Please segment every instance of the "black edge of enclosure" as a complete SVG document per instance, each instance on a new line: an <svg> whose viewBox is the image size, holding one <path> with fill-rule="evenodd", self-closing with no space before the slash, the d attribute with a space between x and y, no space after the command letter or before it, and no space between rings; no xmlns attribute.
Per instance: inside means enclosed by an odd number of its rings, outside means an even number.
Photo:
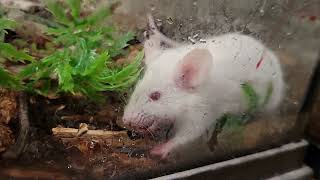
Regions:
<svg viewBox="0 0 320 180"><path fill-rule="evenodd" d="M281 144L275 143L277 144L268 145L250 150L243 152L239 152L233 156L228 158L224 157L209 157L204 160L200 160L192 162L180 162L177 164L167 164L164 166L159 165L158 167L150 169L146 169L139 171L130 171L124 172L120 175L110 179L117 180L140 179L148 179L174 174L178 172L200 168L204 166L208 166L212 165L217 164L224 161L230 161L240 158L244 156L250 156L251 154L255 154L270 150L270 149L274 149L278 148L284 144L291 143L298 143L302 140L291 141L293 140L289 138L290 139L284 139ZM285 158L284 154L284 161L288 160L288 168L292 166L293 164L299 162L302 166L304 158L305 146L301 148L294 151L294 155L290 156L289 158ZM233 173L233 169L227 169L223 172L227 174ZM281 160L277 163L274 163L276 168L276 164L281 164ZM271 160L270 164L272 164L276 160ZM240 171L243 171L245 167L241 167ZM260 168L263 168L263 164L261 164ZM104 179L108 179L111 177L107 177ZM273 157L269 159L274 159ZM276 171L279 172L281 171Z"/></svg>
<svg viewBox="0 0 320 180"><path fill-rule="evenodd" d="M250 177L256 177L262 175L266 177L269 177L275 173L283 173L303 166L304 154L307 143L305 140L288 143L291 144L296 144L297 148L286 152L284 151L276 155L260 159L253 160L249 162L236 165L228 167L227 166L218 170L203 172L194 177L182 177L178 179L196 179L208 177L209 180L211 176L218 180L223 179L227 175L237 174L239 176L230 176L231 180L232 178L244 176L242 179L250 179ZM184 163L182 162L176 165L168 165L164 167L159 166L159 167L151 169L147 169L140 171L131 171L125 172L121 175L111 179L119 180L138 179L149 179L157 177L175 175L180 172L188 171L192 171L196 172L207 166L216 166L214 165L230 161L237 161L242 158L250 156L255 156L262 153L273 151L280 148L284 146L278 145L277 147L273 146L265 147L264 151L257 151L249 153L248 152L240 155L236 158L224 160L220 159L216 160L209 159L205 162L191 163ZM252 171L257 173L253 176L247 176L247 173L243 174L243 170L250 172ZM269 166L265 166L266 163ZM106 179L110 179L107 176ZM181 165L185 165L182 167ZM216 162L218 163L211 163Z"/></svg>
<svg viewBox="0 0 320 180"><path fill-rule="evenodd" d="M311 82L308 88L308 91L306 95L304 103L300 111L301 115L301 120L303 118L308 118L309 113L311 113L313 108L314 108L317 99L314 97L320 97L320 49L318 55L318 60L314 70L313 76L311 80ZM306 136L310 142L310 144L308 148L305 156L305 160L306 164L310 166L313 169L315 178L320 179L320 144L313 140L313 139L314 138Z"/></svg>
<svg viewBox="0 0 320 180"><path fill-rule="evenodd" d="M300 109L299 114L303 114L306 113L311 112L313 107L315 103L315 98L314 98L320 91L320 49L318 55L318 60L317 60L312 74L307 89L302 105Z"/></svg>
<svg viewBox="0 0 320 180"><path fill-rule="evenodd" d="M221 180L225 179L232 180L243 179L250 180L269 178L274 176L278 174L283 174L303 167L303 155L308 144L308 142L304 140L299 141L301 142L286 144L280 147L271 149L261 152L253 154L218 163L189 170L165 176L157 178L154 180L177 179L213 179ZM251 173L244 173L244 169L247 172Z"/></svg>

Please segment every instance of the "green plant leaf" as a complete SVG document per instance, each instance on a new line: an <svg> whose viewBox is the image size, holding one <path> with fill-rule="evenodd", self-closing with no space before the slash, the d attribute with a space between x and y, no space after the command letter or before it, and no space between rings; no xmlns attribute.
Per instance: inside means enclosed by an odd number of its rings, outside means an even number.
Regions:
<svg viewBox="0 0 320 180"><path fill-rule="evenodd" d="M110 9L107 7L100 7L100 8L96 10L90 15L86 18L87 23L93 25L97 26L98 25L103 21L109 16L111 15Z"/></svg>
<svg viewBox="0 0 320 180"><path fill-rule="evenodd" d="M2 31L6 29L8 29L13 30L16 26L17 25L15 21L10 19L2 18L0 18L0 31Z"/></svg>
<svg viewBox="0 0 320 180"><path fill-rule="evenodd" d="M24 62L24 60L26 60L32 62L34 60L33 57L21 51L18 51L15 47L10 44L6 43L0 43L0 55L4 57L8 58L12 61L17 61Z"/></svg>
<svg viewBox="0 0 320 180"><path fill-rule="evenodd" d="M115 40L114 41L113 45L112 46L111 48L110 46L110 53L111 57L114 57L120 54L122 49L128 46L129 45L128 42L129 41L133 39L134 39L134 33L130 32L126 33L125 35L121 36Z"/></svg>
<svg viewBox="0 0 320 180"><path fill-rule="evenodd" d="M22 83L19 81L20 80L10 74L5 70L1 67L0 68L0 85L1 87L13 89L18 90L22 90L23 88L23 86Z"/></svg>
<svg viewBox="0 0 320 180"><path fill-rule="evenodd" d="M61 35L69 32L70 30L67 28L47 28L47 29L46 33L50 35Z"/></svg>
<svg viewBox="0 0 320 180"><path fill-rule="evenodd" d="M81 0L67 0L66 2L69 6L71 10L71 15L76 19L78 19L80 16L81 4Z"/></svg>
<svg viewBox="0 0 320 180"><path fill-rule="evenodd" d="M71 92L73 93L74 86L74 82L72 77L72 73L73 69L72 68L69 64L70 63L63 63L65 64L60 64L56 69L59 81L59 85L63 91L67 92Z"/></svg>
<svg viewBox="0 0 320 180"><path fill-rule="evenodd" d="M29 64L20 71L17 76L18 78L23 79L29 78L31 76L36 72L37 72L39 68L37 64Z"/></svg>
<svg viewBox="0 0 320 180"><path fill-rule="evenodd" d="M95 61L96 53L92 50L88 48L87 43L84 39L80 39L79 45L78 43L75 51L76 53L76 54L75 58L77 63L76 64L74 68L75 72L84 76L86 74L87 70L91 65L95 63Z"/></svg>
<svg viewBox="0 0 320 180"><path fill-rule="evenodd" d="M135 58L135 60L130 64L125 67L120 71L116 74L114 75L113 80L116 82L121 82L125 80L132 75L136 73L139 69L138 67L139 67L143 58L144 54L143 52L139 52Z"/></svg>
<svg viewBox="0 0 320 180"><path fill-rule="evenodd" d="M83 75L89 75L95 73L97 74L101 72L102 70L103 72L103 69L107 68L106 66L106 62L109 60L110 56L109 57L108 52L105 52L99 55L99 56L95 58L94 63L87 68L84 72Z"/></svg>
<svg viewBox="0 0 320 180"><path fill-rule="evenodd" d="M64 8L60 5L58 1L54 0L45 0L46 5L48 9L54 16L57 21L58 22L59 22L65 25L70 25L71 23L65 12Z"/></svg>

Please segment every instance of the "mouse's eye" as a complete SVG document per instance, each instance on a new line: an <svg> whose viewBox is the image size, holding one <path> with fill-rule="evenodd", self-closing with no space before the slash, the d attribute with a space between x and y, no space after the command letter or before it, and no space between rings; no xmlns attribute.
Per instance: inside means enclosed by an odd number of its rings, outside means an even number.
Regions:
<svg viewBox="0 0 320 180"><path fill-rule="evenodd" d="M160 99L161 95L161 93L157 91L153 92L149 95L149 97L152 101L156 101Z"/></svg>

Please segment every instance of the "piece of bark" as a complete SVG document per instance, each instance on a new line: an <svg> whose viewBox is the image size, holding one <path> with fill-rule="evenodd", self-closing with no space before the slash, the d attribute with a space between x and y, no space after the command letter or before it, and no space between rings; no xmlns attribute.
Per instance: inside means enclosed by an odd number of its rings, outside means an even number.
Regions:
<svg viewBox="0 0 320 180"><path fill-rule="evenodd" d="M1 123L0 124L0 153L5 151L10 145L14 144L14 139L12 131L5 125Z"/></svg>
<svg viewBox="0 0 320 180"><path fill-rule="evenodd" d="M17 93L15 93L15 92L0 88L0 123L8 124L12 119L16 118L18 109L16 98L17 97Z"/></svg>

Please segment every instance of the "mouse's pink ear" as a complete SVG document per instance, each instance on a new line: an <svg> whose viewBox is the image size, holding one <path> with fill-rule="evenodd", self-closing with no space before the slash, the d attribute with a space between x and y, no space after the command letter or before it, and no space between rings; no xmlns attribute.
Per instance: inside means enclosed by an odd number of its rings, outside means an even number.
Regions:
<svg viewBox="0 0 320 180"><path fill-rule="evenodd" d="M144 60L147 65L157 57L163 50L179 46L179 43L176 42L168 38L164 35L158 30L153 18L151 14L147 14L148 21L148 25L147 29L144 34L145 38L144 45L145 58Z"/></svg>
<svg viewBox="0 0 320 180"><path fill-rule="evenodd" d="M177 68L174 79L177 86L180 88L187 90L193 90L195 89L208 78L210 70L212 66L212 56L210 52L206 49L194 49L184 56L183 59L178 62Z"/></svg>

